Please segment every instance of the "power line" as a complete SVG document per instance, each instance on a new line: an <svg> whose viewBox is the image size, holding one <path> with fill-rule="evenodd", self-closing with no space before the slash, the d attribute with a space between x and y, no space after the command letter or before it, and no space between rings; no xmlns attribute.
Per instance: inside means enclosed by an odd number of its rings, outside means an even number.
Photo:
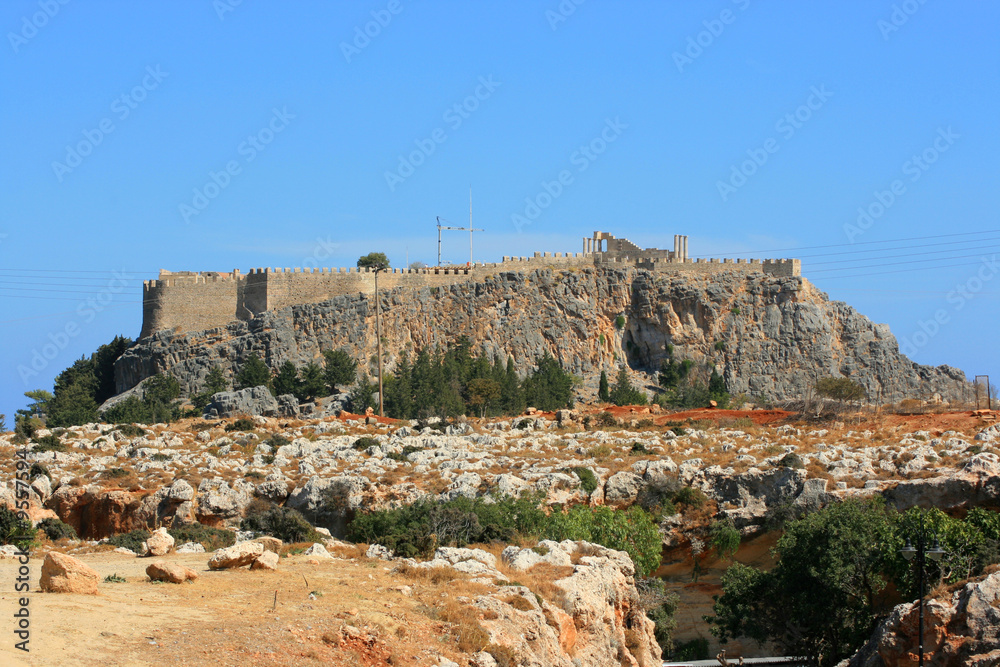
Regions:
<svg viewBox="0 0 1000 667"><path fill-rule="evenodd" d="M895 239L889 239L882 241L876 241L810 246L804 246L789 248L783 248L762 250L742 251L734 251L738 254L752 254L817 249L843 247L853 247L863 245L869 245L941 238L951 238L961 236L967 236L983 234L991 234L1000 233L1000 229L992 229L972 232L938 235L914 237ZM696 255L695 257L713 257L709 255Z"/></svg>
<svg viewBox="0 0 1000 667"><path fill-rule="evenodd" d="M953 248L948 250L936 251L927 251L915 253L906 253L898 255L889 255L854 259L838 260L827 262L810 262L808 266L819 266L833 264L842 264L852 262L868 262L879 261L885 259L890 259L928 255L944 254L973 249L973 248ZM976 249L983 250L1000 247L1000 244L989 245L981 246ZM951 259L946 257L941 259Z"/></svg>
<svg viewBox="0 0 1000 667"><path fill-rule="evenodd" d="M842 267L827 269L822 269L815 271L810 271L810 275L839 271L847 271L868 268L876 268L884 266L892 266L921 263L943 261L955 259L974 258L982 258L982 253L968 255L961 255L949 257L935 258L897 262L881 263L867 266ZM930 269L936 267L926 267Z"/></svg>

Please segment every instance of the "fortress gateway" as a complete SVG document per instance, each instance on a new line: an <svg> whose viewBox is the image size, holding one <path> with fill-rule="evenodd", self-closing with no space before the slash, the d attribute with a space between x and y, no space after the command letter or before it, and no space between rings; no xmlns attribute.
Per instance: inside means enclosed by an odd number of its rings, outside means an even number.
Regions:
<svg viewBox="0 0 1000 667"><path fill-rule="evenodd" d="M250 320L257 314L294 305L319 302L341 295L374 293L374 272L353 267L329 269L256 268L243 275L237 268L231 272L173 272L161 270L158 279L143 282L143 324L140 337L146 337L160 330L179 332L202 330L223 326L235 320ZM382 289L436 287L477 280L503 272L544 268L564 268L623 265L659 272L715 273L725 271L790 276L801 276L801 264L799 259L690 259L687 250L687 236L675 235L673 250L642 249L626 239L617 238L606 232L594 232L593 236L584 238L582 253L536 253L531 257L504 257L502 262L416 269L389 269L379 278Z"/></svg>

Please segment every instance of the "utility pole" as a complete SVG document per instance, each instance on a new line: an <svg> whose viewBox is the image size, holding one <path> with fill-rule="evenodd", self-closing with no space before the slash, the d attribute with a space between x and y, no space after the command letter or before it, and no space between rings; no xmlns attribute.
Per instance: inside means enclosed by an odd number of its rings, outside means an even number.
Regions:
<svg viewBox="0 0 1000 667"><path fill-rule="evenodd" d="M382 359L382 349L380 319L380 301L378 289L378 274L385 268L381 265L375 266L375 289L376 311L377 346L378 382L379 404L379 416L384 418L384 402L383 387L382 368L383 364Z"/></svg>

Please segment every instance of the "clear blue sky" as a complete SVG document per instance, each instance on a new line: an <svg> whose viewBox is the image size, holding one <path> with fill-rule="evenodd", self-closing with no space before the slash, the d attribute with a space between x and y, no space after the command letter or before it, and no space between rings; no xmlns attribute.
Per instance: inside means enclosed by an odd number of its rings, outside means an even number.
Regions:
<svg viewBox="0 0 1000 667"><path fill-rule="evenodd" d="M472 185L479 260L543 250L578 251L581 237L601 228L646 246L670 247L673 233L688 234L690 255L803 256L806 277L913 344L912 359L1000 377L995 336L1000 269L983 262L996 257L1000 232L907 242L900 239L1000 229L1000 98L1000 4L965 1L895 2L864 0L813 2L557 2L279 2L275 0L156 2L6 1L0 5L0 123L4 150L0 178L0 371L3 377L0 411L11 417L26 389L51 387L53 375L119 333L135 338L141 323L141 282L160 270L224 270L265 266L349 266L371 249L387 251L394 265L436 259L435 215L463 226ZM454 231L445 240L445 260L466 261L467 238ZM856 229L859 206L879 214ZM547 201L543 181L559 195ZM569 171L561 192L552 183ZM525 198L547 205L535 212Z"/></svg>

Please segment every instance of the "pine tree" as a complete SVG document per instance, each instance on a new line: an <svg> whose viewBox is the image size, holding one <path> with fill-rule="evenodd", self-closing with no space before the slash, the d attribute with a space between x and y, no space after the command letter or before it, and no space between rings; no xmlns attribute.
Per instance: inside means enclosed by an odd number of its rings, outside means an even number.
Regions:
<svg viewBox="0 0 1000 667"><path fill-rule="evenodd" d="M316 362L309 362L300 370L296 396L301 401L318 398L327 395L323 369Z"/></svg>
<svg viewBox="0 0 1000 667"><path fill-rule="evenodd" d="M325 363L324 378L330 393L336 393L338 385L342 386L352 384L356 377L357 362L343 349L329 350L323 352Z"/></svg>
<svg viewBox="0 0 1000 667"><path fill-rule="evenodd" d="M508 357L506 367L501 382L501 397L500 402L503 413L510 415L517 415L522 413L526 406L525 400L520 381L516 372L513 357Z"/></svg>
<svg viewBox="0 0 1000 667"><path fill-rule="evenodd" d="M620 369L617 377L615 386L611 389L609 398L615 405L644 405L647 401L645 394L635 388L631 383L628 375L627 368L624 364Z"/></svg>
<svg viewBox="0 0 1000 667"><path fill-rule="evenodd" d="M265 386L270 388L271 384L271 375L269 369L256 353L252 353L243 364L237 373L235 379L234 386L238 389L250 388L258 386Z"/></svg>
<svg viewBox="0 0 1000 667"><path fill-rule="evenodd" d="M606 371L602 370L600 377L598 393L599 400L603 402L607 402L610 400L609 389L609 385Z"/></svg>
<svg viewBox="0 0 1000 667"><path fill-rule="evenodd" d="M298 371L292 361L285 361L279 368L277 375L273 378L272 382L273 390L276 395L280 395L291 394L295 395L299 393L299 388Z"/></svg>
<svg viewBox="0 0 1000 667"><path fill-rule="evenodd" d="M209 395L227 390L228 384L222 371L218 366L213 366L206 376L205 385L205 391Z"/></svg>

